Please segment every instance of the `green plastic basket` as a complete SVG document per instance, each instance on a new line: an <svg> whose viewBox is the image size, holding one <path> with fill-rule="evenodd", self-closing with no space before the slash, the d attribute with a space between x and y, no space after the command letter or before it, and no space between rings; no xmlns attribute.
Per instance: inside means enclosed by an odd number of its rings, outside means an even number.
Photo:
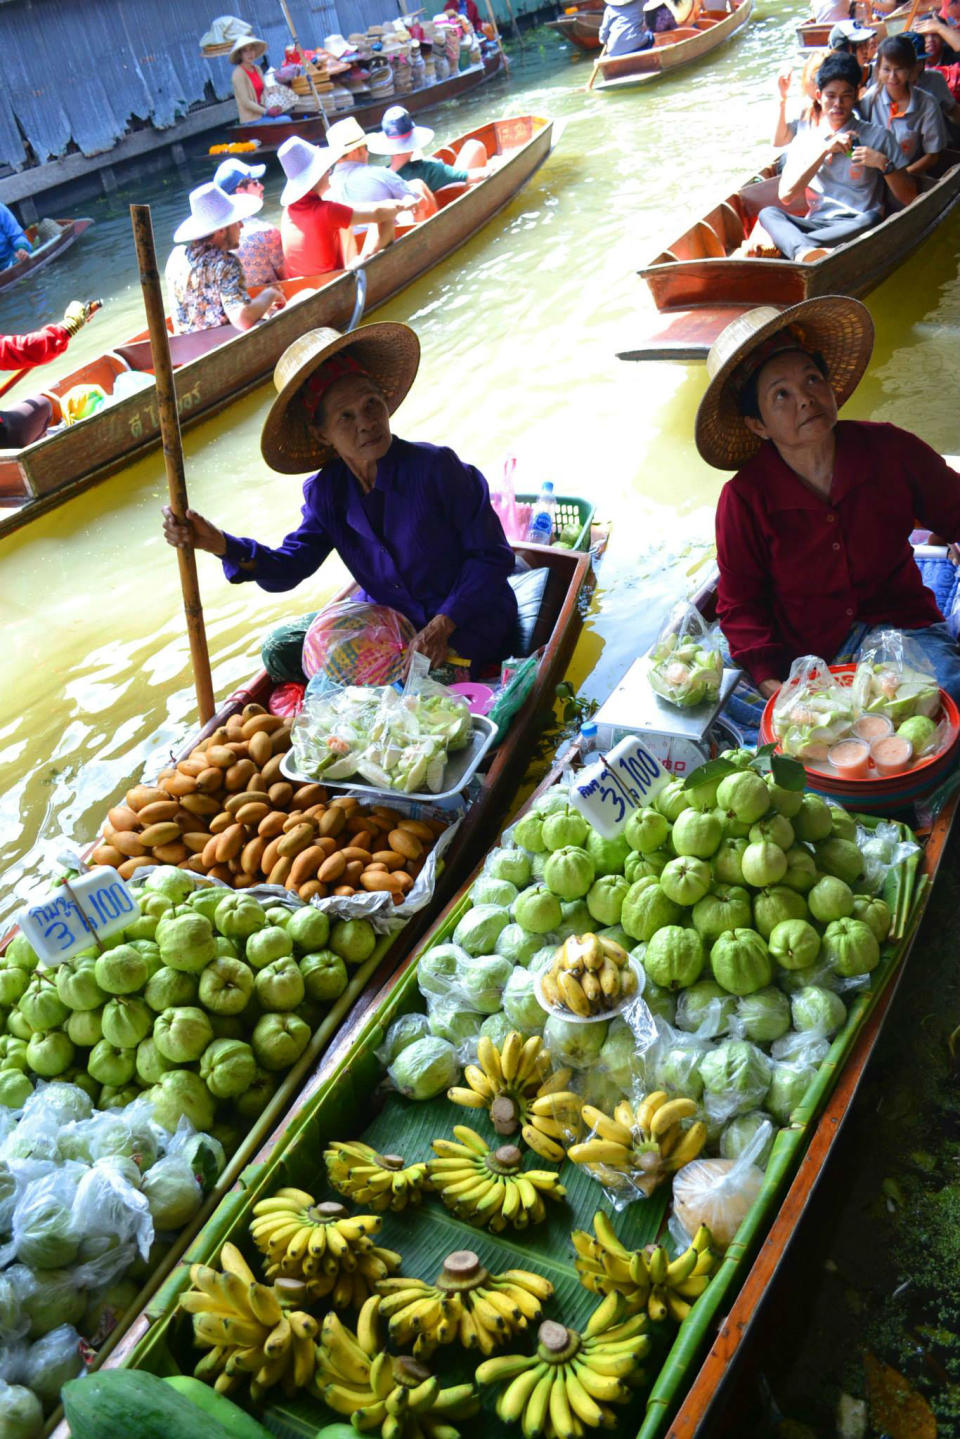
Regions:
<svg viewBox="0 0 960 1439"><path fill-rule="evenodd" d="M595 507L583 498L570 496L555 496L554 525L554 540L558 539L567 526L577 524L580 528L577 540L571 547L575 551L589 552L590 546L590 533L595 511ZM532 507L539 498L539 494L516 494L517 504Z"/></svg>

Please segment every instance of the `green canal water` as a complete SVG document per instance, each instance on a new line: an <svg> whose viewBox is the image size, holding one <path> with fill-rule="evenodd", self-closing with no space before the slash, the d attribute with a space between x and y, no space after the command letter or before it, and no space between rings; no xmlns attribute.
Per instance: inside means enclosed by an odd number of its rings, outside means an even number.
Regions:
<svg viewBox="0 0 960 1439"><path fill-rule="evenodd" d="M514 455L519 489L534 490L549 477L558 493L587 496L613 529L568 679L586 700L601 700L653 638L672 600L693 590L709 559L714 508L723 476L702 464L692 444L693 417L705 382L703 366L619 362L652 304L635 270L685 225L769 158L777 70L795 56L793 28L800 10L762 0L752 25L705 65L638 90L609 94L584 91L590 69L547 28L510 47L511 76L431 115L439 143L492 116L529 112L555 116L561 130L555 151L530 183L486 230L376 316L413 324L424 348L420 374L394 425L404 437L448 444L494 479ZM89 841L109 804L188 733L195 711L175 560L159 533L166 480L156 453L0 542L3 639L0 662L0 921L43 886L64 844ZM960 318L960 216L956 216L868 300L878 332L873 364L846 413L904 424L943 451L960 452L955 365ZM101 295L106 309L71 345L71 360L89 357L144 326L127 205L150 201L161 260L186 206L186 193L213 170L196 162L84 208L97 222L61 263L0 298L0 322L9 334L58 318L69 299ZM193 506L235 532L275 542L293 525L299 510L299 482L269 473L259 457L259 430L273 391L266 386L184 436L187 476ZM253 586L227 587L216 561L200 555L200 573L216 691L223 696L255 670L260 637L274 622L317 605L343 582L343 572L332 562L294 595L270 597ZM279 169L271 163L265 213L278 215Z"/></svg>

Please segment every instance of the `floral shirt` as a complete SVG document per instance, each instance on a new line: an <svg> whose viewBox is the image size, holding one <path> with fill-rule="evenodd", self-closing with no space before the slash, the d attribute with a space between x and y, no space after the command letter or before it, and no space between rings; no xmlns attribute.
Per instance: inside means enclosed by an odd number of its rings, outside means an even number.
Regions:
<svg viewBox="0 0 960 1439"><path fill-rule="evenodd" d="M239 259L235 253L222 251L205 239L175 247L167 263L165 276L172 303L175 331L182 334L237 323L240 310L250 301Z"/></svg>
<svg viewBox="0 0 960 1439"><path fill-rule="evenodd" d="M254 217L243 222L240 243L237 251L246 284L259 286L275 284L280 278L284 259L280 229L267 222Z"/></svg>

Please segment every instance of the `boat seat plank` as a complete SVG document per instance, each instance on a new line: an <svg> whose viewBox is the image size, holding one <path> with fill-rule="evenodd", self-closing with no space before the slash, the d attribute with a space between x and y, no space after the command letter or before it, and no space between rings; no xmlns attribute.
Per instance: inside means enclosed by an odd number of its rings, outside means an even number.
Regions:
<svg viewBox="0 0 960 1439"><path fill-rule="evenodd" d="M706 218L722 239L727 253L739 246L745 237L744 221L730 202L725 200L718 205Z"/></svg>
<svg viewBox="0 0 960 1439"><path fill-rule="evenodd" d="M706 220L700 220L695 227L698 238L703 247L702 253L706 256L714 258L723 258L726 254L726 247L714 227Z"/></svg>

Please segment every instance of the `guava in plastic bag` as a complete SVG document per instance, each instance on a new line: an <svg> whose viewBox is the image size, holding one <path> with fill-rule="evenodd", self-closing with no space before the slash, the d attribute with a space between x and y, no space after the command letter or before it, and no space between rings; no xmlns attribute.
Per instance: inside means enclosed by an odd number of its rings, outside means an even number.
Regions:
<svg viewBox="0 0 960 1439"><path fill-rule="evenodd" d="M723 675L722 640L717 627L709 627L694 605L684 602L674 608L650 654L649 682L654 690L663 698L680 707L688 708L715 701L719 695Z"/></svg>
<svg viewBox="0 0 960 1439"><path fill-rule="evenodd" d="M19 1384L10 1384L0 1379L0 1436L4 1439L38 1439L44 1427L43 1407L39 1398L28 1388Z"/></svg>
<svg viewBox="0 0 960 1439"><path fill-rule="evenodd" d="M933 720L940 712L940 694L933 666L918 643L900 630L879 628L868 633L860 647L856 672L851 689L859 710L864 713L879 713L890 717L896 728L916 715Z"/></svg>
<svg viewBox="0 0 960 1439"><path fill-rule="evenodd" d="M823 762L833 744L850 730L859 712L855 704L851 688L840 684L823 659L815 656L804 656L794 660L787 680L778 691L773 710L772 727L784 753L809 762Z"/></svg>
<svg viewBox="0 0 960 1439"><path fill-rule="evenodd" d="M70 1324L63 1324L52 1330L31 1346L23 1367L23 1380L40 1401L47 1414L57 1406L63 1385L80 1374L84 1367L80 1344L80 1336Z"/></svg>

